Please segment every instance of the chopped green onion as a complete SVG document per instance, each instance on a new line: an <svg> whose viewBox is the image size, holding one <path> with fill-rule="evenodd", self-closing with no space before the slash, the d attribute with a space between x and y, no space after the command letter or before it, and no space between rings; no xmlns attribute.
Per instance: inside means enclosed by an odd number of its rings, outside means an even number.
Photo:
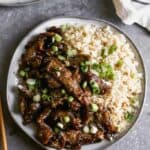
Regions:
<svg viewBox="0 0 150 150"><path fill-rule="evenodd" d="M111 54L115 51L117 50L117 46L115 44L111 45L111 46L108 51L109 54Z"/></svg>
<svg viewBox="0 0 150 150"><path fill-rule="evenodd" d="M25 77L26 76L26 72L24 70L20 70L19 73L19 74L21 77Z"/></svg>
<svg viewBox="0 0 150 150"><path fill-rule="evenodd" d="M90 84L93 94L99 94L100 93L100 89L99 85L94 81L92 80L91 79Z"/></svg>
<svg viewBox="0 0 150 150"><path fill-rule="evenodd" d="M56 133L60 132L59 128L55 127L54 130Z"/></svg>
<svg viewBox="0 0 150 150"><path fill-rule="evenodd" d="M56 38L52 37L52 43L55 43L55 39Z"/></svg>
<svg viewBox="0 0 150 150"><path fill-rule="evenodd" d="M48 92L48 88L47 90L46 88L42 90L42 93L45 94Z"/></svg>
<svg viewBox="0 0 150 150"><path fill-rule="evenodd" d="M28 85L28 89L31 91L35 89L35 85Z"/></svg>
<svg viewBox="0 0 150 150"><path fill-rule="evenodd" d="M65 89L61 89L61 94L64 94L62 95L66 94L66 93Z"/></svg>
<svg viewBox="0 0 150 150"><path fill-rule="evenodd" d="M72 102L74 99L74 97L70 96L68 98L68 102Z"/></svg>
<svg viewBox="0 0 150 150"><path fill-rule="evenodd" d="M83 127L83 132L85 133L89 133L90 132L89 125L88 127L87 125Z"/></svg>
<svg viewBox="0 0 150 150"><path fill-rule="evenodd" d="M69 61L65 61L66 66L70 66L70 62Z"/></svg>
<svg viewBox="0 0 150 150"><path fill-rule="evenodd" d="M69 123L70 121L70 117L68 116L64 116L64 119L65 123Z"/></svg>
<svg viewBox="0 0 150 150"><path fill-rule="evenodd" d="M64 127L64 125L60 122L58 122L57 125L60 129L63 129Z"/></svg>
<svg viewBox="0 0 150 150"><path fill-rule="evenodd" d="M84 61L86 62L81 62L80 67L81 71L84 72L88 72L89 67L90 63L89 61Z"/></svg>
<svg viewBox="0 0 150 150"><path fill-rule="evenodd" d="M112 80L116 77L115 76L113 69L110 64L108 64L104 62L103 62L99 64L94 63L92 66L92 70L93 69L97 72L99 73L100 78L102 78L108 80Z"/></svg>
<svg viewBox="0 0 150 150"><path fill-rule="evenodd" d="M62 39L62 38L59 34L55 34L54 37L56 42L60 42Z"/></svg>
<svg viewBox="0 0 150 150"><path fill-rule="evenodd" d="M82 86L84 90L87 86L87 81L84 81L82 85Z"/></svg>
<svg viewBox="0 0 150 150"><path fill-rule="evenodd" d="M117 61L116 66L117 67L121 67L123 64L123 60L121 59Z"/></svg>
<svg viewBox="0 0 150 150"><path fill-rule="evenodd" d="M98 128L96 126L92 125L90 131L92 134L96 134L98 130Z"/></svg>
<svg viewBox="0 0 150 150"><path fill-rule="evenodd" d="M136 101L135 97L133 98L129 98L130 104L131 106L135 106L134 105Z"/></svg>
<svg viewBox="0 0 150 150"><path fill-rule="evenodd" d="M58 59L64 61L62 60L66 60L67 59L63 56L61 55L58 55Z"/></svg>
<svg viewBox="0 0 150 150"><path fill-rule="evenodd" d="M55 72L59 71L59 67L55 67L54 70Z"/></svg>
<svg viewBox="0 0 150 150"><path fill-rule="evenodd" d="M67 24L63 24L65 25L61 25L61 28L62 32L65 32L68 26Z"/></svg>
<svg viewBox="0 0 150 150"><path fill-rule="evenodd" d="M125 118L128 123L129 121L129 123L133 121L134 117L134 113L128 112L128 111L124 114L124 118Z"/></svg>
<svg viewBox="0 0 150 150"><path fill-rule="evenodd" d="M26 83L29 85L35 85L36 84L36 80L34 79L30 79L32 78L28 79L27 78Z"/></svg>
<svg viewBox="0 0 150 150"><path fill-rule="evenodd" d="M101 53L101 55L104 59L107 55L107 51L106 48L102 48Z"/></svg>
<svg viewBox="0 0 150 150"><path fill-rule="evenodd" d="M34 102L38 102L42 99L41 98L40 94L35 95L33 96L33 100Z"/></svg>
<svg viewBox="0 0 150 150"><path fill-rule="evenodd" d="M130 76L132 79L135 78L135 75L132 71L130 75Z"/></svg>
<svg viewBox="0 0 150 150"><path fill-rule="evenodd" d="M93 103L91 105L91 111L93 112L97 112L99 108L97 104Z"/></svg>
<svg viewBox="0 0 150 150"><path fill-rule="evenodd" d="M58 47L53 45L52 48L53 51L56 52L58 51Z"/></svg>
<svg viewBox="0 0 150 150"><path fill-rule="evenodd" d="M45 93L46 94L42 94L41 98L43 99L41 100L48 101L49 101L53 98L51 96Z"/></svg>
<svg viewBox="0 0 150 150"><path fill-rule="evenodd" d="M76 55L77 53L77 51L75 50L70 49L68 50L67 51L67 55L68 57L72 57Z"/></svg>

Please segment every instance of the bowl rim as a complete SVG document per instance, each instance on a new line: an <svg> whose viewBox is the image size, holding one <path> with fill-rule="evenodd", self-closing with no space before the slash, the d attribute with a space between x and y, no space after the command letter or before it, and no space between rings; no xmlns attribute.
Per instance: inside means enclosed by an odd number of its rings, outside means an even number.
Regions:
<svg viewBox="0 0 150 150"><path fill-rule="evenodd" d="M102 22L110 26L125 36L130 43L131 43L135 50L138 56L141 63L141 65L143 72L142 71L143 75L143 93L142 102L138 111L137 115L135 119L131 124L129 128L115 140L111 142L106 146L104 147L106 148L118 142L119 141L123 140L123 138L125 138L134 127L137 123L138 121L141 117L143 111L143 107L145 102L147 89L146 74L145 67L143 59L139 50L134 43L126 33L116 25L111 22L104 19L92 18L92 19L88 17L76 16L54 16L56 17L52 17L44 21L32 28L33 29L28 31L27 33L21 40L16 47L14 52L10 61L10 63L7 76L6 97L6 101L9 113L11 117L18 127L31 139L37 144L41 146L42 148L47 149L47 148L36 139L30 135L26 132L24 130L14 118L9 108L8 101L8 85L10 70L11 64L14 57L16 51L20 45L33 31L37 29L37 28L42 26L48 22L55 20L62 19L79 19L87 21L93 21ZM54 149L55 148L49 147L50 149ZM88 145L90 145L89 143Z"/></svg>

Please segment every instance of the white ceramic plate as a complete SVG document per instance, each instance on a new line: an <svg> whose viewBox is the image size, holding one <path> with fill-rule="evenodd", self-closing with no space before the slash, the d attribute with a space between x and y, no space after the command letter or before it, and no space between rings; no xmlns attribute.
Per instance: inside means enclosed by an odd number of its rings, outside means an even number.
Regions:
<svg viewBox="0 0 150 150"><path fill-rule="evenodd" d="M29 125L25 126L22 124L22 118L19 112L15 111L15 108L17 104L17 99L16 97L17 95L15 91L18 81L16 74L19 66L18 63L21 56L24 52L25 48L25 46L32 38L34 36L40 33L45 32L48 27L53 26L58 26L62 24L72 24L76 23L81 24L93 24L97 25L101 27L102 26L108 25L112 27L112 28L115 32L119 32L125 35L128 41L134 52L136 57L140 64L138 69L144 74L144 79L142 84L143 92L140 98L140 108L134 121L123 133L119 135L115 141L111 142L105 141L98 143L94 144L86 145L81 148L84 150L97 150L105 148L115 142L126 134L136 121L139 116L141 109L143 105L145 92L145 72L143 62L139 53L137 49L131 40L121 31L116 27L110 23L107 22L103 20L92 20L83 18L67 17L57 17L44 22L38 26L27 35L22 41L17 48L15 52L11 61L11 62L8 75L7 88L7 101L9 110L11 115L14 120L23 131L31 138L37 143L44 148L48 150L53 149L44 146L39 143L34 136L35 134L34 126L33 125Z"/></svg>
<svg viewBox="0 0 150 150"><path fill-rule="evenodd" d="M0 5L3 6L20 6L27 5L41 1L39 0L0 0Z"/></svg>

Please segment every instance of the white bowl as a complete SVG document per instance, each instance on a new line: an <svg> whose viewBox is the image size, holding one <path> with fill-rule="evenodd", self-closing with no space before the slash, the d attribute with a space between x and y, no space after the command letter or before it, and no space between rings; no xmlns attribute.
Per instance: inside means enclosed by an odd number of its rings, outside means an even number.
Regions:
<svg viewBox="0 0 150 150"><path fill-rule="evenodd" d="M107 25L111 26L114 31L117 32L124 34L127 39L128 42L132 48L138 61L139 61L139 67L138 69L143 73L144 77L143 83L142 84L143 92L140 98L140 107L136 117L132 124L122 133L112 142L107 141L103 141L95 144L91 144L82 146L82 150L97 150L105 148L115 142L126 134L136 121L139 116L141 109L143 105L145 93L145 71L142 59L137 49L131 40L119 29L112 24L107 22L108 21L100 20L88 19L84 18L74 17L58 17L54 18L44 22L31 31L21 42L18 47L17 47L12 59L11 62L9 69L7 84L7 98L8 108L11 115L14 120L19 127L31 138L42 147L48 150L52 150L54 148L50 148L43 145L35 138L35 135L34 124L25 126L22 123L22 117L19 112L16 111L15 108L17 104L17 95L15 91L18 81L18 79L16 75L19 67L18 62L25 50L25 46L32 38L34 36L40 33L45 32L48 27L53 26L58 26L62 24L76 24L74 23L83 24L94 24L99 26L103 26Z"/></svg>

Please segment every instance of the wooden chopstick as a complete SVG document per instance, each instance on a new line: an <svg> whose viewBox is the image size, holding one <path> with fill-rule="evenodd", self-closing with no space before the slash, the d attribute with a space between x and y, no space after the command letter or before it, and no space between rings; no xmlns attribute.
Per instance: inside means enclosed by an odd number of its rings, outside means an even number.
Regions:
<svg viewBox="0 0 150 150"><path fill-rule="evenodd" d="M2 100L0 95L0 124L1 138L2 146L2 150L8 150L7 145L6 131L5 129L4 120L2 108L2 103L1 102Z"/></svg>

